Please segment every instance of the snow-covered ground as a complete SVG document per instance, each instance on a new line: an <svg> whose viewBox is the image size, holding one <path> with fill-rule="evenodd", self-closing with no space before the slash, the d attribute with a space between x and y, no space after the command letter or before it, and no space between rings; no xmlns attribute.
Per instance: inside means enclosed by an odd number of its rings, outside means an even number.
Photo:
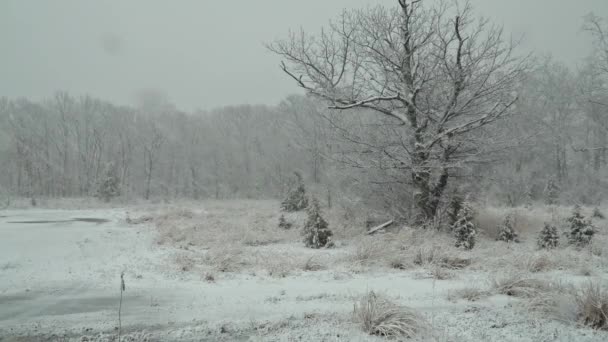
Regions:
<svg viewBox="0 0 608 342"><path fill-rule="evenodd" d="M176 256L192 253L191 259L198 262L197 255L207 253L207 248L192 246L159 245L159 232L150 224L130 225L126 223L127 209L81 210L3 210L0 219L0 341L54 341L58 340L91 341L116 341L120 292L120 273L125 272L125 289L122 305L122 321L123 341L380 341L384 338L366 335L352 319L353 305L361 295L370 290L383 293L396 301L420 311L429 323L429 329L419 340L428 341L607 341L607 334L526 313L519 299L493 294L473 302L449 297L456 289L487 285L488 272L472 269L460 270L449 279L439 280L423 268L411 269L328 267L318 271L286 272L279 276L246 268L228 273L199 271L196 266L185 268L176 263ZM246 251L278 250L308 257L314 253L331 253L337 260L352 253L353 245L345 244L331 251L313 251L302 248L298 240L267 245L242 247ZM218 223L231 221L228 216L222 218L221 203L202 211ZM245 216L253 226L265 223L254 214ZM204 224L198 228L205 237ZM108 220L74 220L83 218ZM274 260L261 260L271 265Z"/></svg>

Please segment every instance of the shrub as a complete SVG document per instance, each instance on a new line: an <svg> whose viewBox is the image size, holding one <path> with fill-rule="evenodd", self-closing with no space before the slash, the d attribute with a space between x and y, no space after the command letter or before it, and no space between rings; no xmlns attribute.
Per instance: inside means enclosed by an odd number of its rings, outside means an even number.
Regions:
<svg viewBox="0 0 608 342"><path fill-rule="evenodd" d="M118 171L116 167L113 163L109 163L106 167L103 177L99 183L96 194L97 197L107 202L116 197L120 195L120 179L118 175Z"/></svg>
<svg viewBox="0 0 608 342"><path fill-rule="evenodd" d="M514 228L514 220L513 216L509 214L505 218L503 222L499 227L499 234L497 240L508 242L519 242L518 234Z"/></svg>
<svg viewBox="0 0 608 342"><path fill-rule="evenodd" d="M597 208L594 208L592 215L593 218L601 219L605 219L605 215L601 212L599 208L595 207Z"/></svg>
<svg viewBox="0 0 608 342"><path fill-rule="evenodd" d="M284 215L281 215L279 218L279 220L278 227L283 229L288 230L292 228L292 223L288 222L285 218Z"/></svg>
<svg viewBox="0 0 608 342"><path fill-rule="evenodd" d="M448 214L447 212L450 227L451 227L455 224L458 219L458 214L461 209L463 204L463 200L461 196L457 195L454 195L450 200L448 207Z"/></svg>
<svg viewBox="0 0 608 342"><path fill-rule="evenodd" d="M359 303L354 305L354 317L357 322L361 324L364 331L368 334L394 338L398 337L413 338L425 328L425 323L422 317L409 308L397 305L389 301L385 298L370 291L362 297Z"/></svg>
<svg viewBox="0 0 608 342"><path fill-rule="evenodd" d="M590 220L585 219L585 218L581 213L581 208L577 204L572 212L572 216L567 219L570 224L570 230L568 233L568 237L569 243L574 245L581 246L586 245L590 243L595 233L595 230Z"/></svg>
<svg viewBox="0 0 608 342"><path fill-rule="evenodd" d="M462 207L458 213L458 217L457 220L452 227L456 240L455 246L459 248L469 249L473 248L475 244L476 228L473 222L473 211L468 203L464 202Z"/></svg>
<svg viewBox="0 0 608 342"><path fill-rule="evenodd" d="M308 217L303 229L304 241L306 246L312 248L319 248L331 246L331 236L333 235L332 231L328 229L328 223L321 215L319 203L317 199L313 198L311 206L308 209Z"/></svg>
<svg viewBox="0 0 608 342"><path fill-rule="evenodd" d="M559 244L559 235L556 227L548 223L545 223L544 227L539 234L537 241L538 247L542 249L549 249L556 248Z"/></svg>
<svg viewBox="0 0 608 342"><path fill-rule="evenodd" d="M295 177L295 181L290 188L286 197L281 204L282 210L289 212L293 212L300 211L308 207L308 200L306 196L306 191L304 185L302 176L298 172L294 172Z"/></svg>

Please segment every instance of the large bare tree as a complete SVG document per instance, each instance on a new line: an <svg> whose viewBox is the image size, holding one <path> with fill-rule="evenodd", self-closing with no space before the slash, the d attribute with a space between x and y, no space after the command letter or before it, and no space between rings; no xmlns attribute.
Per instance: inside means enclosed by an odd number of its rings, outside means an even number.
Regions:
<svg viewBox="0 0 608 342"><path fill-rule="evenodd" d="M317 35L291 32L286 39L274 41L267 47L283 59L282 70L309 93L329 101L330 108L340 111L366 109L388 118L407 138L398 145L383 149L383 153L396 161L415 190L415 202L419 212L419 219L426 220L434 217L451 174L467 160L475 157L477 145L485 143L475 131L494 122L510 112L517 100L516 87L527 67L527 58L518 56L514 51L516 43L505 38L502 29L483 19L475 19L469 2L452 6L441 4L427 8L422 0L399 0L396 7L381 6L360 10L348 10Z"/></svg>

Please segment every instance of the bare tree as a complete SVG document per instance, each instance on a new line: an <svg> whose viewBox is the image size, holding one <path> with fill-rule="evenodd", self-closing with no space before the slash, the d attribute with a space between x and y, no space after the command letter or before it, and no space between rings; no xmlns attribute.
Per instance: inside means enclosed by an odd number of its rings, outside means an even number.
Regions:
<svg viewBox="0 0 608 342"><path fill-rule="evenodd" d="M516 43L504 39L503 30L482 19L475 21L470 3L449 7L442 4L432 8L425 8L420 0L399 0L397 7L386 8L381 6L363 10L345 11L340 18L315 36L303 32L291 33L288 38L269 44L269 49L283 58L282 70L307 92L330 102L330 108L337 110L365 109L389 118L407 139L401 142L401 146L383 147L380 152L396 163L395 167L409 171L410 184L416 189L415 200L422 221L434 217L451 173L476 155L476 146L484 142L479 139L475 140L474 131L494 122L510 111L518 99L514 90L527 68L527 58L517 56L513 50Z"/></svg>

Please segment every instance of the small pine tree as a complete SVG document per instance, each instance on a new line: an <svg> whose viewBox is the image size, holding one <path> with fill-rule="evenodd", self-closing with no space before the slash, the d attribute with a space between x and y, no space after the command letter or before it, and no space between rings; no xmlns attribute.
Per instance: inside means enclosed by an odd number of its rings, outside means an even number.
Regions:
<svg viewBox="0 0 608 342"><path fill-rule="evenodd" d="M97 196L107 202L116 197L120 195L120 179L118 175L118 171L116 167L113 163L108 164L101 180L98 186L97 192Z"/></svg>
<svg viewBox="0 0 608 342"><path fill-rule="evenodd" d="M454 195L450 200L448 207L448 214L449 224L451 228L454 225L458 219L458 214L461 209L463 204L463 200L461 196L457 195Z"/></svg>
<svg viewBox="0 0 608 342"><path fill-rule="evenodd" d="M518 234L514 228L514 220L513 216L509 214L505 218L503 222L499 227L499 234L496 240L507 242L519 242Z"/></svg>
<svg viewBox="0 0 608 342"><path fill-rule="evenodd" d="M281 215L279 218L279 222L278 227L283 229L288 230L292 228L292 223L289 222L285 219L284 215Z"/></svg>
<svg viewBox="0 0 608 342"><path fill-rule="evenodd" d="M318 200L314 197L311 204L308 209L308 217L303 229L304 241L306 246L312 248L319 248L331 246L331 236L333 235L332 231L328 229L328 224L321 215L321 212Z"/></svg>
<svg viewBox="0 0 608 342"><path fill-rule="evenodd" d="M593 218L602 219L602 220L605 219L605 215L601 212L599 208L595 207L597 208L594 208L592 216Z"/></svg>
<svg viewBox="0 0 608 342"><path fill-rule="evenodd" d="M573 210L572 216L567 219L570 224L570 230L568 233L568 237L569 243L574 245L581 246L586 245L590 243L595 233L595 230L590 220L586 220L584 216L581 214L581 210L580 206L576 205Z"/></svg>
<svg viewBox="0 0 608 342"><path fill-rule="evenodd" d="M545 223L544 227L539 234L537 241L538 247L542 249L549 249L556 248L559 244L559 235L556 227L548 223Z"/></svg>
<svg viewBox="0 0 608 342"><path fill-rule="evenodd" d="M524 207L528 209L531 209L533 206L534 200L534 196L532 187L529 187L525 194L525 200Z"/></svg>
<svg viewBox="0 0 608 342"><path fill-rule="evenodd" d="M471 207L467 202L463 202L462 207L458 212L458 216L456 221L452 227L456 240L455 246L459 248L469 249L473 248L475 244L476 228L473 222L474 215L473 211Z"/></svg>
<svg viewBox="0 0 608 342"><path fill-rule="evenodd" d="M559 193L560 193L560 189L558 185L555 180L551 178L548 181L545 189L545 193L546 203L550 205L553 205L558 203Z"/></svg>
<svg viewBox="0 0 608 342"><path fill-rule="evenodd" d="M292 186L289 190L287 196L283 201L281 205L282 210L289 212L293 212L300 211L308 207L308 200L306 196L306 192L302 176L298 172L294 172L296 180Z"/></svg>

